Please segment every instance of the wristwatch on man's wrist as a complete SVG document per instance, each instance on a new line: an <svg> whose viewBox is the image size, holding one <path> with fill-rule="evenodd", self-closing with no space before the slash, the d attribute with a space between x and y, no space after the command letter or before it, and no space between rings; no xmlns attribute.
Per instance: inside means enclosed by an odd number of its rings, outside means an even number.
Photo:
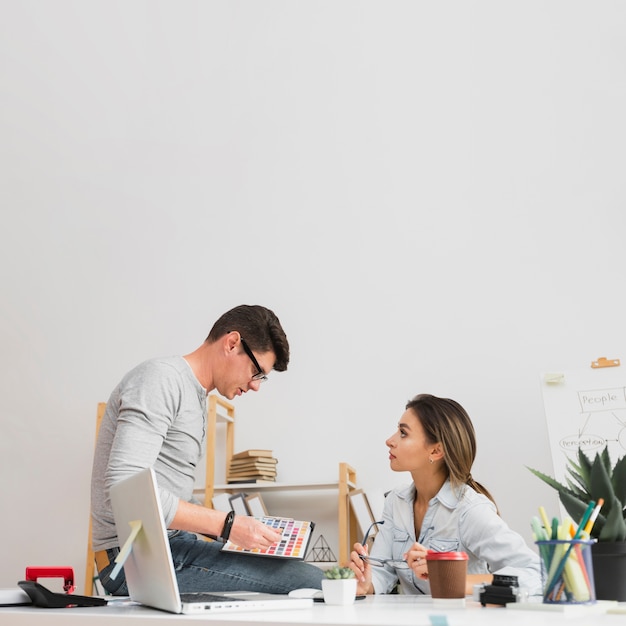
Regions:
<svg viewBox="0 0 626 626"><path fill-rule="evenodd" d="M218 540L224 543L228 541L234 520L235 515L234 511L230 510L226 515L224 525L220 534Z"/></svg>

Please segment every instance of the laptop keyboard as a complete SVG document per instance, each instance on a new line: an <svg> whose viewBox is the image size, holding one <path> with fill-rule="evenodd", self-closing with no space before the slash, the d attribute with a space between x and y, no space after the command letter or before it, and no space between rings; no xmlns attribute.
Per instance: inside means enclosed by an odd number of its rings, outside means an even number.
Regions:
<svg viewBox="0 0 626 626"><path fill-rule="evenodd" d="M239 601L243 600L247 600L247 598L220 595L204 592L185 592L187 593L180 593L182 602L190 602L194 603L199 602L212 602L231 601L235 600Z"/></svg>

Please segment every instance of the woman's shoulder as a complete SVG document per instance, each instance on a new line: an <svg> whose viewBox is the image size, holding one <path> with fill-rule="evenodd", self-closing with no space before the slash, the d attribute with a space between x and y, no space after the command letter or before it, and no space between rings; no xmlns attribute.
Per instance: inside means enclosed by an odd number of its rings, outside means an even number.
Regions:
<svg viewBox="0 0 626 626"><path fill-rule="evenodd" d="M383 507L384 515L396 516L398 512L407 509L412 509L413 503L415 499L415 489L413 483L408 484L398 485L384 493L384 500Z"/></svg>
<svg viewBox="0 0 626 626"><path fill-rule="evenodd" d="M459 498L459 507L468 511L475 509L481 509L484 507L494 512L497 511L495 504L485 495L477 491L468 485L464 485L462 492Z"/></svg>

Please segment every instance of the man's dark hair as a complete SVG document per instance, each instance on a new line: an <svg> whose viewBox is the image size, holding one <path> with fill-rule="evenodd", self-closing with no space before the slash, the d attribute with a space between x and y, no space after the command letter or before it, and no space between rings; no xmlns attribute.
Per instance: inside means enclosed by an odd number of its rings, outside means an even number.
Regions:
<svg viewBox="0 0 626 626"><path fill-rule="evenodd" d="M240 305L224 313L214 324L206 340L211 344L229 332L238 331L252 351L262 352L273 351L276 356L276 361L273 369L277 371L286 371L289 361L290 353L288 340L277 316L268 308L258 305Z"/></svg>

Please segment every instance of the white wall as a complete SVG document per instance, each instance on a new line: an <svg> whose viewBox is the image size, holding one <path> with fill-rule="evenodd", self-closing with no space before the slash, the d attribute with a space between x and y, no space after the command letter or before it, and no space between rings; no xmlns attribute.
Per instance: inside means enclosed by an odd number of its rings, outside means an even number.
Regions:
<svg viewBox="0 0 626 626"><path fill-rule="evenodd" d="M524 466L551 469L539 379L542 370L584 366L599 356L626 358L623 303L626 142L626 5L619 2L487 2L89 1L0 1L0 265L2 292L0 303L0 485L3 549L0 586L14 586L26 565L73 564L82 586L95 408L128 369L149 356L189 352L200 344L217 315L239 303L262 303L277 311L293 345L290 371L273 375L261 392L238 400L237 448L273 447L284 481L335 479L339 460L353 464L376 512L381 510L383 492L408 478L389 472L385 443L410 396L423 391L453 397L469 409L479 434L479 452L474 474L494 492L504 517L530 541L529 520L541 503L556 513L556 498Z"/></svg>

